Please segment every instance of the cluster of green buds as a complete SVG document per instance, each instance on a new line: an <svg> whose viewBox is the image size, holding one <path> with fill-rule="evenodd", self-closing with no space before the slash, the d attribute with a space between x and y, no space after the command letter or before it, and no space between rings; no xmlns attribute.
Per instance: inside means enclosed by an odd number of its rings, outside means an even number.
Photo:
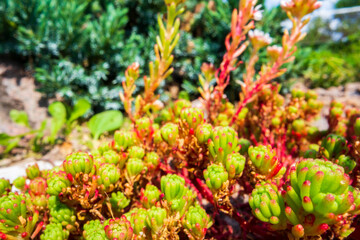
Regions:
<svg viewBox="0 0 360 240"><path fill-rule="evenodd" d="M337 135L333 134L329 134L328 136L323 139L320 149L320 154L324 157L329 160L336 159L341 155L346 154L349 150L347 145L347 141L344 137Z"/></svg>
<svg viewBox="0 0 360 240"><path fill-rule="evenodd" d="M127 173L130 177L134 178L140 174L143 170L146 171L147 169L144 163L141 159L137 158L130 158L127 163L126 166Z"/></svg>
<svg viewBox="0 0 360 240"><path fill-rule="evenodd" d="M57 196L58 195L62 192L62 190L67 188L67 187L71 186L71 182L68 180L66 172L62 171L58 171L60 172L55 173L47 179L47 187L48 185L46 192L51 195Z"/></svg>
<svg viewBox="0 0 360 240"><path fill-rule="evenodd" d="M99 219L95 220L92 220L87 222L83 227L84 231L83 232L83 236L85 240L108 240L108 238L106 236L104 228Z"/></svg>
<svg viewBox="0 0 360 240"><path fill-rule="evenodd" d="M283 198L277 187L273 184L269 182L262 182L257 184L251 194L249 200L249 204L251 208L254 215L260 220L271 224L273 229L285 229L287 225L285 214L285 206Z"/></svg>
<svg viewBox="0 0 360 240"><path fill-rule="evenodd" d="M228 181L228 173L222 165L218 164L211 164L213 165L209 165L205 171L204 169L204 178L206 182L206 183L210 190L215 191L219 190L223 185L224 183Z"/></svg>
<svg viewBox="0 0 360 240"><path fill-rule="evenodd" d="M141 188L140 197L140 201L145 208L150 208L153 206L155 206L156 202L159 201L161 193L159 189L155 186L150 184L147 184L145 190Z"/></svg>
<svg viewBox="0 0 360 240"><path fill-rule="evenodd" d="M104 190L108 191L112 191L115 187L116 184L120 178L120 169L116 166L114 164L108 163L104 163L102 164L101 164L97 172L97 177L98 185Z"/></svg>
<svg viewBox="0 0 360 240"><path fill-rule="evenodd" d="M228 155L224 164L229 176L228 175L229 179L232 179L240 177L242 174L245 166L246 158L238 153L233 153Z"/></svg>
<svg viewBox="0 0 360 240"><path fill-rule="evenodd" d="M196 129L195 135L199 143L203 144L207 143L210 138L212 134L212 128L213 128L211 124L205 123L204 124L200 124Z"/></svg>
<svg viewBox="0 0 360 240"><path fill-rule="evenodd" d="M165 221L167 217L167 211L163 208L152 206L154 207L150 208L147 212L147 216L146 220L147 224L151 230L151 232L155 235L162 229L165 223Z"/></svg>
<svg viewBox="0 0 360 240"><path fill-rule="evenodd" d="M202 110L198 108L183 108L180 114L180 119L185 122L188 126L189 128L190 134L194 134L194 132L198 125L204 123L204 114Z"/></svg>
<svg viewBox="0 0 360 240"><path fill-rule="evenodd" d="M146 209L140 208L133 208L132 210L125 214L124 215L130 222L133 229L134 235L138 236L140 237L145 235L146 229L148 229L147 225L147 221L148 213Z"/></svg>
<svg viewBox="0 0 360 240"><path fill-rule="evenodd" d="M111 205L114 210L118 212L127 207L130 203L130 199L129 199L120 191L116 192L114 192L111 194L110 201Z"/></svg>
<svg viewBox="0 0 360 240"><path fill-rule="evenodd" d="M353 160L350 156L344 155L340 155L335 161L336 164L344 168L345 173L349 174L349 173L353 172L352 171L356 166L356 161Z"/></svg>
<svg viewBox="0 0 360 240"><path fill-rule="evenodd" d="M37 177L30 181L29 188L29 192L30 198L28 198L28 208L32 209L33 212L36 208L38 210L43 210L46 208L47 204L47 199L46 194L47 184L45 179L41 177Z"/></svg>
<svg viewBox="0 0 360 240"><path fill-rule="evenodd" d="M35 227L37 222L39 218L39 212L35 211L32 216L28 216L29 213L27 209L27 198L24 194L12 193L12 192L7 195L0 197L0 235L1 239L30 239ZM43 223L40 223L42 227Z"/></svg>
<svg viewBox="0 0 360 240"><path fill-rule="evenodd" d="M43 240L53 239L60 240L67 240L69 236L69 231L66 230L61 227L63 226L59 223L51 223L49 224L48 224L43 232L40 236L40 239Z"/></svg>
<svg viewBox="0 0 360 240"><path fill-rule="evenodd" d="M211 219L204 209L201 206L197 205L195 206L191 206L187 212L185 214L182 220L182 224L183 226L187 231L188 235L189 235L194 239L204 239L207 231L207 229L211 227L213 223Z"/></svg>
<svg viewBox="0 0 360 240"><path fill-rule="evenodd" d="M104 162L116 165L119 163L120 163L120 155L115 151L110 149L110 150L105 151L102 153L102 157Z"/></svg>
<svg viewBox="0 0 360 240"><path fill-rule="evenodd" d="M272 149L270 145L261 145L254 147L255 146L250 146L248 150L249 157L251 162L252 166L254 166L256 174L258 174L265 177L266 179L270 179L280 177L284 174L286 170L282 163L279 161L276 155L276 150Z"/></svg>
<svg viewBox="0 0 360 240"><path fill-rule="evenodd" d="M13 182L13 184L17 189L21 190L24 190L26 185L26 180L27 178L23 176L21 176L17 177ZM1 191L0 189L0 197L1 195ZM0 187L1 190L3 188Z"/></svg>
<svg viewBox="0 0 360 240"><path fill-rule="evenodd" d="M144 158L144 160L148 168L148 169L153 170L155 170L158 166L160 162L160 156L155 152L147 152Z"/></svg>
<svg viewBox="0 0 360 240"><path fill-rule="evenodd" d="M50 196L49 199L48 207L50 211L50 223L60 224L63 227L70 230L73 230L75 225L76 219L76 217L73 209L62 203L57 196Z"/></svg>
<svg viewBox="0 0 360 240"><path fill-rule="evenodd" d="M93 156L87 153L79 151L80 152L73 153L67 156L63 163L63 167L65 171L67 174L67 176L71 182L74 180L78 182L79 182L83 180L82 178L84 175L89 176L94 174L95 170L94 165Z"/></svg>
<svg viewBox="0 0 360 240"><path fill-rule="evenodd" d="M146 138L150 136L154 133L153 124L151 119L147 117L144 117L137 120L136 119L135 128L139 138L141 139Z"/></svg>
<svg viewBox="0 0 360 240"><path fill-rule="evenodd" d="M208 141L209 152L211 156L216 163L224 163L227 157L227 155L232 153L237 152L241 149L238 143L238 137L236 132L233 128L229 127L216 127L213 129L213 133L211 137Z"/></svg>
<svg viewBox="0 0 360 240"><path fill-rule="evenodd" d="M185 180L181 177L174 174L169 174L167 175L162 177L161 180L161 192L164 193L165 198L167 202L170 206L173 211L178 211L176 212L184 213L188 208L194 201L195 197L196 197L192 191L185 186Z"/></svg>
<svg viewBox="0 0 360 240"><path fill-rule="evenodd" d="M350 179L348 175L344 173L344 169L330 161L326 161L319 159L309 159L298 162L295 166L291 168L288 184L283 195L286 203L285 214L290 223L293 225L292 232L295 237L313 236L323 234L330 226L339 222L344 214L349 214L352 210L356 208L355 202L360 200L355 198L350 184ZM348 234L352 231L347 231Z"/></svg>
<svg viewBox="0 0 360 240"><path fill-rule="evenodd" d="M40 170L38 165L36 164L32 165L31 165L26 168L26 173L28 178L32 180L33 179L40 176Z"/></svg>
<svg viewBox="0 0 360 240"><path fill-rule="evenodd" d="M104 227L105 233L108 239L113 240L131 240L133 235L133 229L131 226L131 224L124 215L120 218L111 219L107 222L109 223Z"/></svg>
<svg viewBox="0 0 360 240"><path fill-rule="evenodd" d="M134 135L133 133L129 131L119 130L120 131L116 131L114 135L114 148L122 152L126 150L126 149L134 144Z"/></svg>
<svg viewBox="0 0 360 240"><path fill-rule="evenodd" d="M9 181L5 179L0 179L0 197L7 194L7 193L11 191L11 186Z"/></svg>
<svg viewBox="0 0 360 240"><path fill-rule="evenodd" d="M166 123L161 129L161 135L163 140L171 146L175 144L179 134L179 130L177 125L173 123Z"/></svg>
<svg viewBox="0 0 360 240"><path fill-rule="evenodd" d="M187 100L183 99L178 99L180 100L175 101L172 109L175 117L177 118L180 117L180 116L182 109L186 108L190 108L191 106L191 102Z"/></svg>

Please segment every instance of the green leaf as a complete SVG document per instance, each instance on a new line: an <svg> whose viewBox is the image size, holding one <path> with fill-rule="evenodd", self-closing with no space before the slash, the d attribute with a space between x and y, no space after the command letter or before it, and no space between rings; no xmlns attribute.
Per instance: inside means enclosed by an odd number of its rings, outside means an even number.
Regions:
<svg viewBox="0 0 360 240"><path fill-rule="evenodd" d="M4 151L5 154L10 152L12 149L16 147L21 139L22 138L15 138L14 140L10 141L7 145L5 150Z"/></svg>
<svg viewBox="0 0 360 240"><path fill-rule="evenodd" d="M5 133L0 133L0 145L6 146L13 137Z"/></svg>
<svg viewBox="0 0 360 240"><path fill-rule="evenodd" d="M20 125L25 126L29 128L30 128L29 122L28 120L28 116L26 112L24 111L20 111L13 109L10 112L10 117L12 120L14 122Z"/></svg>
<svg viewBox="0 0 360 240"><path fill-rule="evenodd" d="M91 105L89 101L85 99L79 99L75 105L68 121L68 123L70 123L82 116L91 108Z"/></svg>
<svg viewBox="0 0 360 240"><path fill-rule="evenodd" d="M51 124L50 130L51 132L49 140L52 145L55 141L57 133L61 130L61 129L66 121L66 109L63 103L59 102L55 102L51 104L50 104L48 108L49 113L52 115Z"/></svg>
<svg viewBox="0 0 360 240"><path fill-rule="evenodd" d="M88 125L91 132L94 137L94 139L98 139L102 133L103 134L105 132L115 130L121 127L121 126L123 122L123 116L121 112L114 110L108 110L110 111L105 111L101 113L94 115L89 121Z"/></svg>

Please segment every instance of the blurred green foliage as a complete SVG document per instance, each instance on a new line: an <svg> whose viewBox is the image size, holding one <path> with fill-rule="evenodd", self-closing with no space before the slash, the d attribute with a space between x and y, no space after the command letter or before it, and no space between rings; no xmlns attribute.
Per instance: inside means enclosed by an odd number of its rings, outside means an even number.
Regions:
<svg viewBox="0 0 360 240"><path fill-rule="evenodd" d="M339 0L336 4L336 8L343 8L348 7L359 6L360 4L360 0Z"/></svg>

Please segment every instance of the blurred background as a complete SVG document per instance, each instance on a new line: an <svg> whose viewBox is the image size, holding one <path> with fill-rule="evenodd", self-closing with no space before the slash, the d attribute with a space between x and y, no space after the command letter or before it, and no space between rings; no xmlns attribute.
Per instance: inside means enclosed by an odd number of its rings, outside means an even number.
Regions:
<svg viewBox="0 0 360 240"><path fill-rule="evenodd" d="M33 149L42 152L45 144L66 143L66 137L95 114L108 110L123 110L119 95L126 67L133 62L139 62L142 76L149 73L147 64L154 56L153 46L158 29L156 20L157 14L165 12L163 0L1 0L0 5L0 134L1 156L16 155L16 150L28 135ZM282 91L285 95L295 83L307 88L320 88L325 89L322 95L336 98L348 91L352 94L358 94L360 77L360 0L325 0L321 9L313 14L307 37L300 45L294 63L289 64L287 73L276 80L282 84ZM182 18L180 42L175 50L174 73L165 83L160 92L162 101L168 101L179 96L192 100L198 97L198 76L202 63L209 62L218 67L225 50L224 40L229 31L231 11L238 6L238 0L186 0L186 11ZM279 6L279 0L258 0L264 7L263 20L257 23L257 27L265 32L269 32L275 44L280 43L283 30L289 26L285 15ZM244 66L240 66L231 76L231 85L226 90L231 101L236 101L241 90L236 80L240 79ZM89 137L99 138L99 132L106 132L112 129L98 130L93 126L99 117L89 126ZM44 140L44 133L49 125L52 138ZM143 82L141 78L137 81L137 90L141 91ZM246 61L248 52L241 57ZM262 60L267 58L264 51ZM58 101L62 104L50 105Z"/></svg>

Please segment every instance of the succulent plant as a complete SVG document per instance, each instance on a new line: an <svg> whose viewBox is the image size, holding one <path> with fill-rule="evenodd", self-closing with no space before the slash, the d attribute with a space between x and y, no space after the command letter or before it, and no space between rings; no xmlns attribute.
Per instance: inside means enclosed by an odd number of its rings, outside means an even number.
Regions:
<svg viewBox="0 0 360 240"><path fill-rule="evenodd" d="M128 172L129 176L134 177L139 174L145 169L145 165L143 161L141 159L135 158L129 158L126 166L127 174Z"/></svg>
<svg viewBox="0 0 360 240"><path fill-rule="evenodd" d="M233 153L228 155L224 164L224 165L229 176L229 179L233 179L233 178L241 176L245 166L246 158L238 153Z"/></svg>
<svg viewBox="0 0 360 240"><path fill-rule="evenodd" d="M170 175L163 176L161 179L161 192L165 194L165 199L170 202L173 200L177 199L181 199L185 194L185 190L186 188L185 184L185 180L179 176L178 176L174 174L168 174Z"/></svg>
<svg viewBox="0 0 360 240"><path fill-rule="evenodd" d="M116 131L114 135L114 139L116 148L117 148L121 151L125 151L126 149L134 144L134 138L132 133L128 131L120 130L121 131Z"/></svg>
<svg viewBox="0 0 360 240"><path fill-rule="evenodd" d="M22 176L20 176L16 178L13 182L13 184L17 189L22 190L25 188L26 182L26 177ZM0 188L1 190L1 186Z"/></svg>
<svg viewBox="0 0 360 240"><path fill-rule="evenodd" d="M182 99L180 99L174 102L174 104L173 109L175 117L179 117L181 113L182 109L191 107L191 102L187 101L189 100Z"/></svg>
<svg viewBox="0 0 360 240"><path fill-rule="evenodd" d="M145 150L141 147L137 146L133 146L128 149L128 154L129 158L136 158L141 159L143 158L145 154Z"/></svg>
<svg viewBox="0 0 360 240"><path fill-rule="evenodd" d="M165 209L158 207L153 206L152 208L147 211L147 217L146 219L147 225L151 230L153 233L157 233L164 225L165 224L165 220L167 217L167 213Z"/></svg>
<svg viewBox="0 0 360 240"><path fill-rule="evenodd" d="M248 149L251 145L251 142L248 140L244 138L240 138L238 141L240 145L240 154L243 155L248 154Z"/></svg>
<svg viewBox="0 0 360 240"><path fill-rule="evenodd" d="M126 196L120 191L116 192L111 193L110 202L112 206L115 211L119 211L125 208L129 205L130 201L130 199L126 198Z"/></svg>
<svg viewBox="0 0 360 240"><path fill-rule="evenodd" d="M112 150L109 150L105 151L102 155L103 158L106 163L110 163L115 165L119 163L120 161L120 156L116 151Z"/></svg>
<svg viewBox="0 0 360 240"><path fill-rule="evenodd" d="M63 229L61 224L57 223L51 223L49 224L48 224L43 232L40 236L40 239L43 240L53 239L54 240L67 240L69 236L69 232L67 230Z"/></svg>
<svg viewBox="0 0 360 240"><path fill-rule="evenodd" d="M248 152L251 162L255 168L256 173L257 173L264 176L269 179L272 178L281 176L285 173L285 169L282 164L278 159L276 155L276 151L272 149L270 145L258 145L260 146L253 147L253 146L249 147Z"/></svg>
<svg viewBox="0 0 360 240"><path fill-rule="evenodd" d="M128 220L129 220L134 231L134 234L142 236L144 236L144 231L146 227L147 229L147 221L146 221L148 214L146 209L138 208L133 208L132 210L125 214L124 214Z"/></svg>
<svg viewBox="0 0 360 240"><path fill-rule="evenodd" d="M205 236L208 228L210 228L213 223L211 219L204 209L200 206L199 205L195 206L190 206L189 210L185 213L185 216L182 221L182 225L183 225L185 229L187 229L190 235L195 239L204 239Z"/></svg>
<svg viewBox="0 0 360 240"><path fill-rule="evenodd" d="M48 186L46 191L48 194L57 196L61 191L62 193L62 189L64 189L70 186L71 184L71 183L68 179L65 172L64 172L61 171L54 174L50 177L47 180L47 186Z"/></svg>
<svg viewBox="0 0 360 240"><path fill-rule="evenodd" d="M183 108L181 111L180 115L180 119L184 121L188 124L189 128L195 130L200 123L201 125L204 121L204 114L202 110L198 108Z"/></svg>
<svg viewBox="0 0 360 240"><path fill-rule="evenodd" d="M36 164L32 165L31 165L26 168L26 172L27 176L29 179L33 179L40 176L40 170L38 165Z"/></svg>
<svg viewBox="0 0 360 240"><path fill-rule="evenodd" d="M143 138L153 133L152 122L152 120L151 119L147 117L144 117L137 120L136 119L135 128L136 129L140 137Z"/></svg>
<svg viewBox="0 0 360 240"><path fill-rule="evenodd" d="M11 191L11 186L9 181L5 179L0 179L0 196L4 195Z"/></svg>
<svg viewBox="0 0 360 240"><path fill-rule="evenodd" d="M74 226L75 222L76 222L76 218L74 210L61 202L57 196L50 196L48 201L51 218L50 216L50 222L53 223L57 223L61 224L61 226L65 227L69 225L70 226Z"/></svg>
<svg viewBox="0 0 360 240"><path fill-rule="evenodd" d="M97 172L98 178L98 184L103 187L101 188L108 189L113 189L116 183L120 178L120 169L116 166L114 164L108 163L104 163L102 164L101 164Z"/></svg>
<svg viewBox="0 0 360 240"><path fill-rule="evenodd" d="M160 198L161 193L159 189L155 186L150 184L147 184L145 190L143 189L141 190L140 197L140 201L145 208L150 208L155 205L155 204Z"/></svg>
<svg viewBox="0 0 360 240"><path fill-rule="evenodd" d="M44 195L46 192L47 187L47 183L45 179L41 177L37 177L30 181L29 188L30 188L30 192L34 195L38 196L39 195Z"/></svg>
<svg viewBox="0 0 360 240"><path fill-rule="evenodd" d="M159 165L160 161L160 156L155 152L147 152L144 158L144 160L147 164L148 168L155 169Z"/></svg>
<svg viewBox="0 0 360 240"><path fill-rule="evenodd" d="M67 174L71 174L74 178L77 174L87 174L94 173L93 160L93 156L87 153L79 151L80 152L73 153L67 156L63 163L63 165L64 169Z"/></svg>
<svg viewBox="0 0 360 240"><path fill-rule="evenodd" d="M195 135L200 144L208 143L207 142L210 138L212 134L212 125L207 123L203 123L203 124L198 125L196 129Z"/></svg>
<svg viewBox="0 0 360 240"><path fill-rule="evenodd" d="M209 152L215 162L219 163L223 163L226 159L227 155L234 152L238 152L240 148L238 144L238 139L237 134L233 128L229 127L215 127L213 130L213 134L208 142Z"/></svg>
<svg viewBox="0 0 360 240"><path fill-rule="evenodd" d="M224 183L228 180L228 173L222 165L213 164L209 166L208 166L206 170L204 170L204 176L207 186L213 191L215 191L221 188Z"/></svg>
<svg viewBox="0 0 360 240"><path fill-rule="evenodd" d="M356 167L356 163L351 157L344 155L340 155L336 161L335 162L335 163L344 168L345 173L349 173Z"/></svg>
<svg viewBox="0 0 360 240"><path fill-rule="evenodd" d="M324 138L322 142L320 151L323 156L328 159L337 159L340 155L345 154L348 152L348 148L346 139L344 137L333 134L329 134L326 138Z"/></svg>
<svg viewBox="0 0 360 240"><path fill-rule="evenodd" d="M87 222L83 227L84 231L83 232L83 236L85 240L108 240L108 238L106 236L104 228L100 221L101 220L95 219L97 220L92 220Z"/></svg>
<svg viewBox="0 0 360 240"><path fill-rule="evenodd" d="M177 138L179 134L178 126L176 124L172 123L166 123L161 129L161 133L162 139L170 145L171 145L175 144Z"/></svg>
<svg viewBox="0 0 360 240"><path fill-rule="evenodd" d="M257 183L249 199L249 204L251 208L253 213L259 220L275 225L273 228L282 229L286 228L285 206L283 198L278 189L274 184L266 182Z"/></svg>
<svg viewBox="0 0 360 240"><path fill-rule="evenodd" d="M120 218L110 219L108 224L104 226L105 233L108 239L115 240L131 240L133 235L133 230L131 226L131 224L124 215Z"/></svg>

